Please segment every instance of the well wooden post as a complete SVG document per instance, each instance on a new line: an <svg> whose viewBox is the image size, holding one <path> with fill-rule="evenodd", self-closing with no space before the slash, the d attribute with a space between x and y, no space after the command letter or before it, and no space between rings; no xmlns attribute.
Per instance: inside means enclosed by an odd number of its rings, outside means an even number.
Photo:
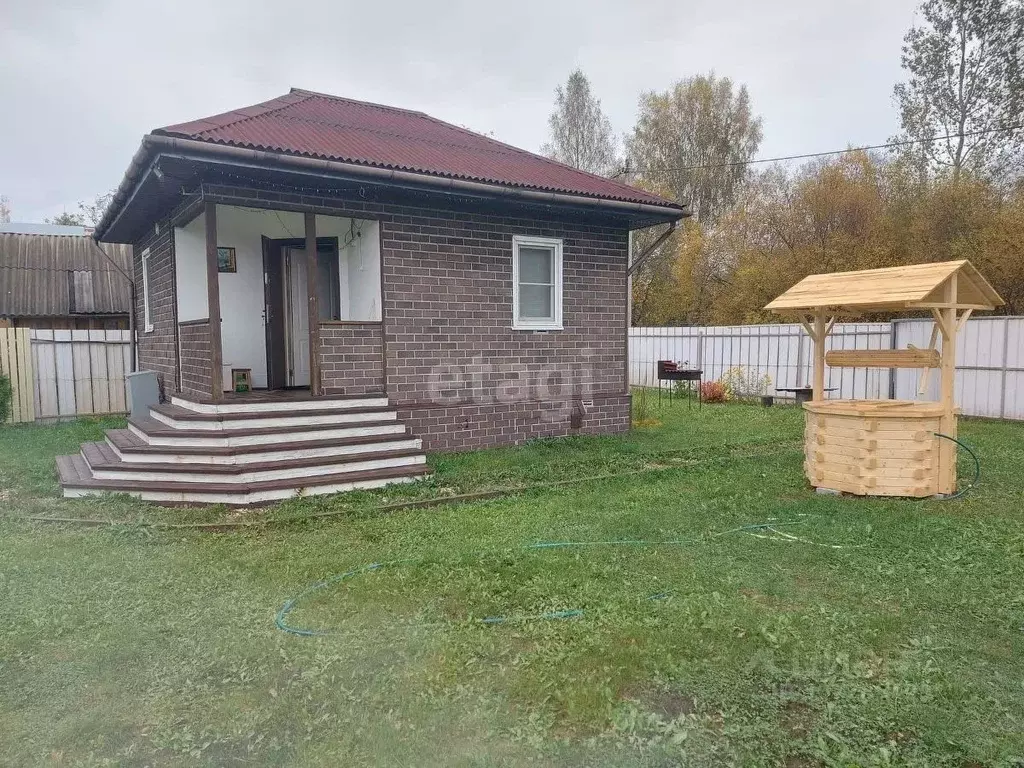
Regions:
<svg viewBox="0 0 1024 768"><path fill-rule="evenodd" d="M206 261L208 297L208 312L210 332L211 356L211 399L220 400L223 396L222 367L222 330L219 283L217 223L216 204L212 202L205 202Z"/></svg>
<svg viewBox="0 0 1024 768"><path fill-rule="evenodd" d="M827 332L825 314L824 310L817 310L814 317L814 329L813 340L814 344L813 359L813 388L812 401L820 401L824 399L825 340Z"/></svg>
<svg viewBox="0 0 1024 768"><path fill-rule="evenodd" d="M955 389L955 353L957 326L957 275L955 272L947 281L944 292L944 306L937 311L942 339L940 374L940 402L942 406L942 414L940 420L940 432L953 438L957 436L954 393ZM949 440L937 437L939 462L938 490L940 494L950 494L956 491L956 444Z"/></svg>
<svg viewBox="0 0 1024 768"><path fill-rule="evenodd" d="M312 213L305 213L305 236L306 244L308 308L310 391L312 396L319 396L321 392L321 378L320 333L319 329L320 317L318 302L318 283L319 277L316 230L316 216Z"/></svg>

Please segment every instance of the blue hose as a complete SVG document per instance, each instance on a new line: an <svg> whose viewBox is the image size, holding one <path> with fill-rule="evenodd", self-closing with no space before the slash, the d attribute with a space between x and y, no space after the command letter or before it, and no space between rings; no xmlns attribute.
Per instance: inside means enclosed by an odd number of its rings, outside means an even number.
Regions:
<svg viewBox="0 0 1024 768"><path fill-rule="evenodd" d="M308 586L295 597L286 601L275 616L275 624L278 629L290 634L306 637L320 636L332 634L327 630L294 627L287 623L288 615L298 603L313 594L338 583L381 568L420 563L426 559L405 558L368 564L327 578ZM633 546L646 547L679 546L698 543L709 537L704 538L657 540L627 539L596 541L555 541L537 542L519 547L521 551L598 546ZM546 620L560 620L576 618L584 614L584 609L568 609L523 616L490 616L476 620L481 623L491 625ZM736 533L804 523L803 519L788 521L772 521L747 525L711 534L710 539ZM670 592L660 592L648 596L648 600L663 600L670 596ZM478 551L464 555L480 558L497 553L493 551Z"/></svg>

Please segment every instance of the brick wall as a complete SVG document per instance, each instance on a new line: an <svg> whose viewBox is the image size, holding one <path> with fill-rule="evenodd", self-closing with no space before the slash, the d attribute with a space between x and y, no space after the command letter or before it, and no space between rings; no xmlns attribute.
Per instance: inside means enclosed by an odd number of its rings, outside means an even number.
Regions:
<svg viewBox="0 0 1024 768"><path fill-rule="evenodd" d="M624 222L601 213L560 212L462 200L457 210L444 202L410 204L408 200L388 197L373 187L334 197L293 194L207 184L206 197L221 204L312 211L320 214L378 219L382 250L384 379L387 394L428 449L458 449L514 443L534 437L586 432L614 432L629 429L629 398L626 392L626 271L628 232ZM538 332L512 329L512 237L516 234L562 238L563 244L563 331ZM324 341L325 366L353 364L352 383L345 382L349 370L339 366L324 374L328 393L359 392L376 374L370 370L373 355L364 338L354 339L333 331ZM572 409L587 411L573 427Z"/></svg>
<svg viewBox="0 0 1024 768"><path fill-rule="evenodd" d="M181 392L186 395L207 398L211 395L212 382L210 325L209 319L184 322L179 324L181 367Z"/></svg>
<svg viewBox="0 0 1024 768"><path fill-rule="evenodd" d="M383 372L382 323L325 323L320 326L321 352L321 379L324 395L347 395L384 394Z"/></svg>
<svg viewBox="0 0 1024 768"><path fill-rule="evenodd" d="M136 321L139 370L148 370L157 372L162 400L168 398L178 389L178 355L176 325L177 309L176 305L174 252L172 229L162 223L158 234L149 226L146 235L133 245L133 261L136 289ZM148 271L151 332L146 332L143 305L144 301L142 255L149 248Z"/></svg>
<svg viewBox="0 0 1024 768"><path fill-rule="evenodd" d="M573 402L593 403L589 411L603 416L583 419L582 431L620 431L629 426L628 397L624 397L627 233L624 228L522 217L418 211L382 222L388 393L430 449L457 449L519 442L533 437L570 434ZM561 238L563 242L563 330L543 332L512 329L512 236L517 234ZM601 405L610 401L621 402L618 408Z"/></svg>
<svg viewBox="0 0 1024 768"><path fill-rule="evenodd" d="M398 418L410 427L414 435L423 439L424 445L428 450L456 451L521 443L534 438L563 436L571 434L614 434L628 431L630 424L630 395L619 394L594 398L582 411L580 427L572 428L572 410L579 406L573 400L558 402L521 402L506 404L471 404L436 407L403 406L398 408Z"/></svg>

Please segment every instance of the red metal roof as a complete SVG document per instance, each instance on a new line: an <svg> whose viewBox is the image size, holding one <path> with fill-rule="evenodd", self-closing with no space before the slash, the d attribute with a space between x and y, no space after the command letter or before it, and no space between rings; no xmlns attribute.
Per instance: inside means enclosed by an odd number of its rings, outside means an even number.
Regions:
<svg viewBox="0 0 1024 768"><path fill-rule="evenodd" d="M677 204L611 179L590 174L444 122L422 113L294 89L290 93L263 103L206 118L159 129L152 133L229 145L508 186L529 188L591 197L681 208Z"/></svg>

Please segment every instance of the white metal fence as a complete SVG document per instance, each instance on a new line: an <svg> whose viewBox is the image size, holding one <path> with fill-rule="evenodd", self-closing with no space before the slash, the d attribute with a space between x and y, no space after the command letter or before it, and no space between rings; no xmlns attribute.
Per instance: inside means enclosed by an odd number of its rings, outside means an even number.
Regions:
<svg viewBox="0 0 1024 768"><path fill-rule="evenodd" d="M13 421L49 420L126 412L125 374L130 372L130 330L68 330L0 329L0 349L7 347L9 359L19 361L17 376L11 376L15 402L22 404L8 416Z"/></svg>
<svg viewBox="0 0 1024 768"><path fill-rule="evenodd" d="M810 385L813 364L810 339L799 324L700 327L631 327L629 335L630 382L635 386L657 386L657 360L672 360L686 367L703 369L705 380L719 379L729 368L742 367L748 374L771 376L770 394L785 398L793 395L773 390ZM963 414L1024 420L1024 317L982 317L969 320L960 331L957 346L956 399ZM904 369L826 368L826 384L832 398L917 399L920 370ZM827 341L827 349L903 349L909 344L927 348L932 325L931 319L907 319L881 323L837 323ZM923 399L937 399L938 373L932 370Z"/></svg>

